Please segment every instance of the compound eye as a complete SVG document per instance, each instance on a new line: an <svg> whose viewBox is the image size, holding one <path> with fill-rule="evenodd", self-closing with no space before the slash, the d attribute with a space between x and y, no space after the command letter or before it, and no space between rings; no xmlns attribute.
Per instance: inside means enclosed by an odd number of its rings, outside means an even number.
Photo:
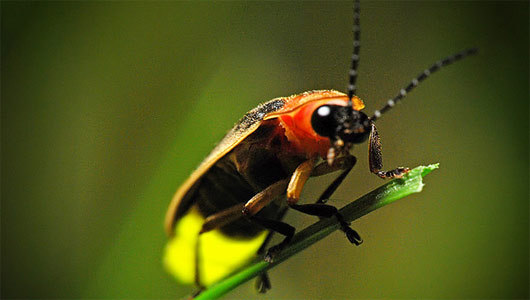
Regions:
<svg viewBox="0 0 530 300"><path fill-rule="evenodd" d="M326 105L322 105L315 110L311 118L311 124L314 131L321 136L330 137L335 136L337 127L337 122L334 111L335 111L335 106Z"/></svg>

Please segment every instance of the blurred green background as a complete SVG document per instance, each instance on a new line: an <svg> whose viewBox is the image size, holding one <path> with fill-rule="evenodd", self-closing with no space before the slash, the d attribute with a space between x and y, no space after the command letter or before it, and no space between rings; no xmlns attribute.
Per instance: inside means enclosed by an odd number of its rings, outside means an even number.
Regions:
<svg viewBox="0 0 530 300"><path fill-rule="evenodd" d="M220 3L162 2L2 2L1 39L1 133L2 137L1 216L2 245L1 254L2 298L178 298L188 295L194 288L178 285L162 268L161 257L166 238L162 227L165 210L176 188L242 114L260 102L313 89L345 89L351 49L352 2L226 2ZM376 297L481 298L527 298L529 281L529 202L528 195L529 55L528 2L376 2L362 2L362 46L358 95L366 102L368 113L380 107L419 72L438 59L473 45L480 48L480 55L455 64L431 77L378 122L386 168L441 162L441 168L428 177L424 191L368 215L353 224L365 241L361 247L353 247L338 232L271 271L273 289L265 298L372 298ZM340 207L384 182L367 171L367 144L354 149L359 163L334 197ZM332 177L311 180L303 194L309 203ZM251 282L232 292L227 298L266 299L255 294ZM287 219L298 226L310 225L316 219L291 212Z"/></svg>

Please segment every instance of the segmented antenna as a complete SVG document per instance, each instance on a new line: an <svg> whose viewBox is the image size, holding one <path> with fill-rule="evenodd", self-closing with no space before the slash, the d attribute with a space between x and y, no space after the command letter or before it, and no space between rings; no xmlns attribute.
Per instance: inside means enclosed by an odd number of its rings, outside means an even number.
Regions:
<svg viewBox="0 0 530 300"><path fill-rule="evenodd" d="M398 102L402 99L421 82L433 73L444 67L453 63L467 56L475 54L478 52L478 48L471 48L457 53L453 55L441 60L437 62L427 69L426 69L415 78L404 88L400 90L397 96L392 99L388 100L386 105L381 109L375 111L373 116L370 119L374 121L393 107Z"/></svg>
<svg viewBox="0 0 530 300"><path fill-rule="evenodd" d="M351 60L351 67L349 71L349 81L348 90L349 106L352 107L352 98L356 91L357 67L358 69L360 46L360 0L354 0L354 9L353 20L354 18L353 31L354 36L353 43L353 52Z"/></svg>

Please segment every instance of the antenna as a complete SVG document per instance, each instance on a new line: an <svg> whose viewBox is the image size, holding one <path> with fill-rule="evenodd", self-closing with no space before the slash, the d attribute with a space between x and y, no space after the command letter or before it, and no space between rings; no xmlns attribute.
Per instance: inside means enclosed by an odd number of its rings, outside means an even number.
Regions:
<svg viewBox="0 0 530 300"><path fill-rule="evenodd" d="M421 82L433 73L441 69L441 68L449 65L468 56L478 53L478 48L471 48L462 51L438 61L430 67L426 69L415 78L404 88L399 91L398 95L391 99L387 101L386 105L380 110L376 110L370 120L374 121L393 107L398 102L402 99Z"/></svg>
<svg viewBox="0 0 530 300"><path fill-rule="evenodd" d="M355 0L353 10L354 8L353 18L354 22L353 27L353 32L354 36L353 43L353 53L351 59L351 67L349 72L348 97L349 101L347 106L352 107L352 98L356 91L357 67L358 69L360 46L360 0Z"/></svg>

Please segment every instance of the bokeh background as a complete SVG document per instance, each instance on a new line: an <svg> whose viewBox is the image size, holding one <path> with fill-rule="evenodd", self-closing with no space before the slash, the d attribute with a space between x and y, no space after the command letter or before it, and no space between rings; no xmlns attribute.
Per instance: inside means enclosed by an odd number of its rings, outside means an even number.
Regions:
<svg viewBox="0 0 530 300"><path fill-rule="evenodd" d="M229 129L248 110L269 99L313 89L345 89L351 49L352 2L219 2L1 2L1 47L1 155L1 239L2 298L174 298L186 297L194 288L177 284L162 268L161 257L166 238L162 227L165 210L176 188ZM366 241L361 247L351 246L341 233L336 233L271 271L273 290L264 298L256 295L250 282L229 294L226 299L423 297L434 298L527 298L529 294L529 196L528 192L529 58L528 1L515 2L387 2L362 2L362 46L358 95L366 102L368 113L376 109L427 66L445 56L468 47L479 46L481 54L451 66L432 76L378 123L387 168L440 162L441 168L427 178L424 191L368 215L353 224ZM366 144L354 149L360 161L334 197L339 207L383 183L368 172ZM332 177L309 181L303 199L313 200ZM287 219L298 226L310 225L316 219L291 212Z"/></svg>

